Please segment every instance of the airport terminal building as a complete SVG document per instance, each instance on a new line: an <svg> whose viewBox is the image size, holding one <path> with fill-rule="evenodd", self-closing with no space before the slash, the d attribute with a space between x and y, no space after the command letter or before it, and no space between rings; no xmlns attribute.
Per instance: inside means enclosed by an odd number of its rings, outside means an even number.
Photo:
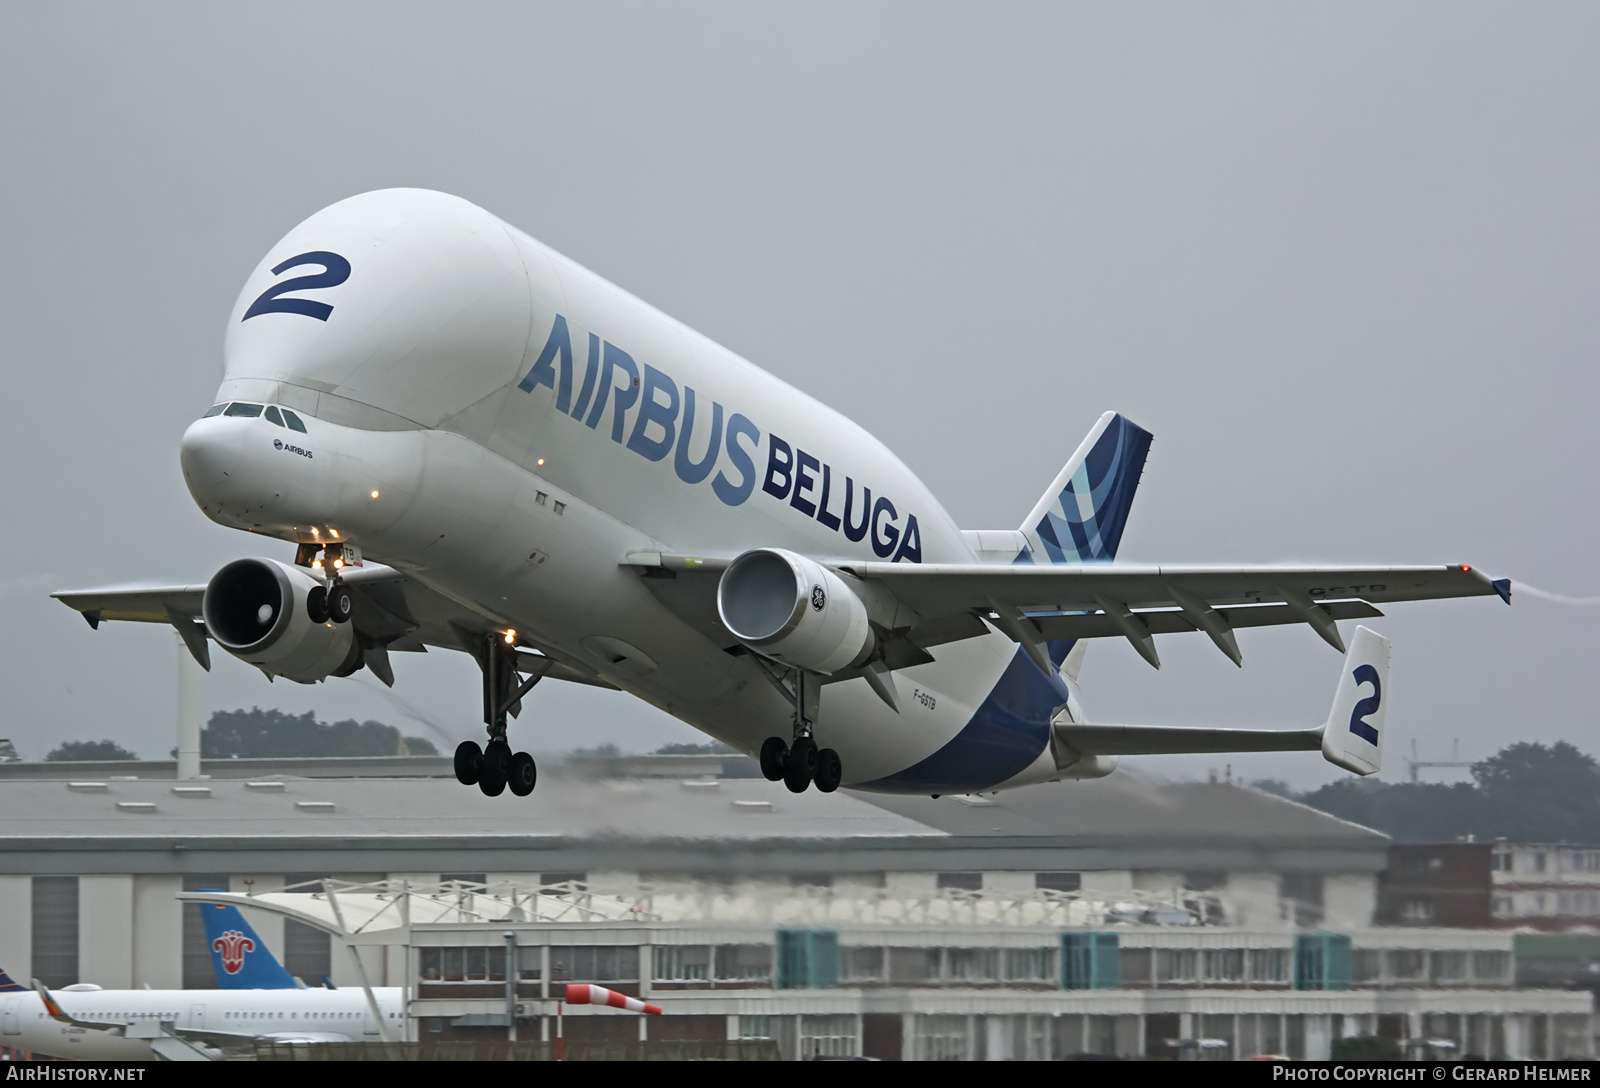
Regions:
<svg viewBox="0 0 1600 1088"><path fill-rule="evenodd" d="M754 776L744 759L654 757L551 772L531 798L488 798L456 784L433 759L208 763L208 781L174 781L169 765L5 765L0 774L0 964L15 977L120 988L213 986L197 916L177 895L212 888L255 901L249 916L292 973L312 983L407 987L410 1039L551 1038L562 984L589 981L660 1004L666 1015L644 1019L576 1007L564 1010L567 1039L772 1040L785 1058L855 1053L886 1059L1046 1059L1078 1055L1326 1058L1340 1036L1381 1035L1430 1056L1578 1057L1593 1053L1590 992L1518 987L1512 931L1374 924L1389 841L1378 833L1237 784L1148 782L1129 775L972 798L794 794Z"/></svg>

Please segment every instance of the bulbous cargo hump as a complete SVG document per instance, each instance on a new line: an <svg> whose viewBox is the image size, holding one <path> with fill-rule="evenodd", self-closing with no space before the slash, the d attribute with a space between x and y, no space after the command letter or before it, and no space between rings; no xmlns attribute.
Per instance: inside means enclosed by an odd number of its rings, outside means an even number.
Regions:
<svg viewBox="0 0 1600 1088"><path fill-rule="evenodd" d="M277 383L346 406L370 406L397 418L391 425L434 427L515 380L531 332L528 278L516 245L501 220L465 200L429 190L391 189L351 197L314 214L280 240L251 274L231 314L225 341L225 390L270 397L257 383Z"/></svg>

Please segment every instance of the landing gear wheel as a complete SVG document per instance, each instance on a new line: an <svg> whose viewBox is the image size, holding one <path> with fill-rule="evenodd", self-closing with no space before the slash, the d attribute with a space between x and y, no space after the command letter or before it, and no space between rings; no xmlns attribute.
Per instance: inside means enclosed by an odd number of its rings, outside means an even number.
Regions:
<svg viewBox="0 0 1600 1088"><path fill-rule="evenodd" d="M483 760L483 751L477 743L472 741L464 741L457 747L454 757L454 769L457 780L464 785L478 784L481 776Z"/></svg>
<svg viewBox="0 0 1600 1088"><path fill-rule="evenodd" d="M537 768L534 760L527 752L517 752L512 756L508 784L514 795L521 797L527 796L533 792L537 781Z"/></svg>
<svg viewBox="0 0 1600 1088"><path fill-rule="evenodd" d="M329 618L328 599L327 587L319 585L313 587L308 593L306 603L306 611L312 622L319 625L327 622Z"/></svg>
<svg viewBox="0 0 1600 1088"><path fill-rule="evenodd" d="M824 793L834 792L839 786L842 779L842 764L837 752L830 748L823 748L817 754L817 767L814 778L817 789Z"/></svg>
<svg viewBox="0 0 1600 1088"><path fill-rule="evenodd" d="M350 620L353 610L353 598L349 589L343 585L336 585L327 592L327 602L328 618L335 623L344 623Z"/></svg>
<svg viewBox="0 0 1600 1088"><path fill-rule="evenodd" d="M763 744L760 750L759 761L762 774L767 780L776 782L784 778L789 763L789 747L780 737L769 737Z"/></svg>
<svg viewBox="0 0 1600 1088"><path fill-rule="evenodd" d="M790 792L801 793L807 789L815 775L818 761L817 756L818 751L814 741L809 737L799 737L790 748L788 764L784 778L785 783Z"/></svg>
<svg viewBox="0 0 1600 1088"><path fill-rule="evenodd" d="M491 741L485 749L478 784L481 791L488 796L497 796L504 791L510 775L512 758L508 745L503 741Z"/></svg>

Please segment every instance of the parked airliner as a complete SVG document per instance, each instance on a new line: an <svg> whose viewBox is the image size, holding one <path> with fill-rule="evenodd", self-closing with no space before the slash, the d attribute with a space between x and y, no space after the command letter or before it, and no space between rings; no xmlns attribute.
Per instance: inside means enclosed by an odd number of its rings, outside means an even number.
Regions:
<svg viewBox="0 0 1600 1088"><path fill-rule="evenodd" d="M469 653L481 667L485 745L465 739L456 752L456 777L490 795L534 789L535 762L511 746L507 726L536 682L550 678L622 689L759 758L765 775L793 790L965 793L1110 774L1119 754L1320 749L1328 760L1362 775L1380 765L1388 643L1361 627L1350 643L1331 717L1320 726L1274 732L1087 724L1077 683L1087 639L1120 637L1157 668L1156 635L1200 632L1239 665L1238 627L1301 623L1344 652L1339 622L1380 616L1379 604L1511 592L1467 564L1362 568L1130 566L1114 562L1152 436L1121 414L1105 413L1015 530L961 530L924 483L865 429L464 200L432 191L397 189L357 195L314 214L275 245L247 280L227 324L221 388L182 438L180 461L192 497L212 521L293 546L293 552L231 561L203 583L57 592L94 625L115 619L170 623L207 668L211 641L268 675L309 683L366 669L392 685L392 654L440 647Z"/></svg>
<svg viewBox="0 0 1600 1088"><path fill-rule="evenodd" d="M216 968L219 990L108 990L92 984L75 984L53 991L36 982L32 989L20 985L0 969L0 1045L40 1055L83 1060L212 1060L225 1051L248 1047L255 1039L309 1043L402 1039L404 992L398 987L373 988L370 1000L362 989L305 988L297 985L234 906L207 904L200 906Z"/></svg>

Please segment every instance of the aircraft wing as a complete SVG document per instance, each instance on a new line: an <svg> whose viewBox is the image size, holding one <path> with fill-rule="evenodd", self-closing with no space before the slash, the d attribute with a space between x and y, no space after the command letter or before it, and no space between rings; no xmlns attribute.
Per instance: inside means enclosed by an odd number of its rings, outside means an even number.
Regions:
<svg viewBox="0 0 1600 1088"><path fill-rule="evenodd" d="M839 563L836 569L885 588L928 623L963 613L979 616L1011 636L1050 672L1043 644L1051 640L1119 636L1127 638L1151 664L1160 667L1151 637L1155 634L1203 630L1237 664L1241 659L1232 632L1235 627L1305 622L1342 653L1345 648L1334 621L1382 615L1375 603L1495 595L1510 603L1510 580L1492 580L1467 564L1397 567L1172 567L1095 564L1075 565L903 564ZM906 635L916 641L916 625Z"/></svg>
<svg viewBox="0 0 1600 1088"><path fill-rule="evenodd" d="M352 620L365 652L365 662L374 674L392 686L393 678L387 659L388 652L424 652L428 646L479 654L485 636L501 626L500 620L483 614L439 592L399 570L371 562L359 570L347 570L341 577L356 599ZM80 613L96 630L102 621L128 621L172 624L202 667L210 668L208 638L201 616L205 584L170 586L133 585L58 591L51 596ZM613 686L572 663L534 658L522 671L536 670L545 678L605 687Z"/></svg>
<svg viewBox="0 0 1600 1088"><path fill-rule="evenodd" d="M1153 635L1202 631L1236 664L1243 661L1233 633L1236 628L1305 623L1342 653L1345 648L1335 622L1382 616L1377 605L1400 601L1495 595L1510 603L1510 580L1494 580L1467 564L1394 567L1165 567L1116 564L928 564L834 561L827 564L837 571L888 592L898 605L883 644L886 665L895 669L930 661L929 648L999 629L1017 641L1046 671L1053 672L1046 643L1059 640L1123 636L1153 665L1159 667ZM731 638L715 617L716 582L732 560L635 552L625 561L650 576L658 596L684 618L725 643Z"/></svg>

